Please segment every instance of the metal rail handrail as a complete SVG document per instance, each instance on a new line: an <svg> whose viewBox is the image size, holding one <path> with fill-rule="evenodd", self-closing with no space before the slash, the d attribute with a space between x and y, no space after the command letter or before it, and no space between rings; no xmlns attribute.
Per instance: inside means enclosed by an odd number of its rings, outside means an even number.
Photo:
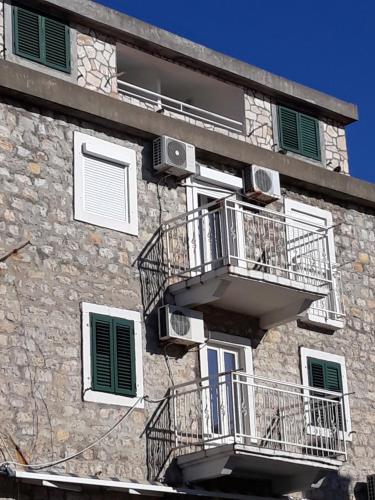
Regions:
<svg viewBox="0 0 375 500"><path fill-rule="evenodd" d="M142 100L146 100L152 103L167 107L174 111L180 112L184 114L189 115L192 117L198 118L218 126L223 127L236 132L243 132L243 123L241 122L224 116L184 102L178 100L133 84L126 82L122 80L118 80L119 89L120 93L128 94ZM136 90L154 97L157 99L154 99L120 88L121 86ZM217 118L233 125L227 125L216 120L213 118ZM205 114L212 118L206 118L200 114ZM172 103L178 106L178 108L168 103Z"/></svg>

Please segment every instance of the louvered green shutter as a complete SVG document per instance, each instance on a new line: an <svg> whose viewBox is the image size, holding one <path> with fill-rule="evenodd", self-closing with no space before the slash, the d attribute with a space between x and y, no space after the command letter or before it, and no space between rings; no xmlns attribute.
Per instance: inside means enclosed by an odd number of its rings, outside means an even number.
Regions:
<svg viewBox="0 0 375 500"><path fill-rule="evenodd" d="M116 347L115 358L115 389L116 393L131 396L136 396L136 383L135 360L134 335L134 323L126 320L114 319L115 349Z"/></svg>
<svg viewBox="0 0 375 500"><path fill-rule="evenodd" d="M42 45L41 34L42 34L41 19L39 15L35 13L19 7L13 7L13 27L14 49L15 53L23 57L37 61L41 60Z"/></svg>
<svg viewBox="0 0 375 500"><path fill-rule="evenodd" d="M91 323L91 337L92 359L92 385L94 390L108 392L114 392L114 377L113 348L112 321L110 317L94 314L90 315Z"/></svg>
<svg viewBox="0 0 375 500"><path fill-rule="evenodd" d="M70 71L70 51L69 28L65 25L49 18L44 18L44 22L45 62L48 66L66 71Z"/></svg>
<svg viewBox="0 0 375 500"><path fill-rule="evenodd" d="M300 152L300 147L298 131L298 114L296 111L288 109L289 108L279 107L279 124L280 146L288 151Z"/></svg>
<svg viewBox="0 0 375 500"><path fill-rule="evenodd" d="M14 50L17 55L33 60L52 68L67 72L70 72L70 46L69 27L66 25L55 20L20 7L13 6L13 28Z"/></svg>
<svg viewBox="0 0 375 500"><path fill-rule="evenodd" d="M91 332L92 366L92 386L93 390L128 396L136 396L136 378L135 355L134 330L134 322L91 313L90 318Z"/></svg>
<svg viewBox="0 0 375 500"><path fill-rule="evenodd" d="M320 144L319 123L316 118L303 114L291 109L279 106L278 111L279 140L281 148L287 151L291 151L316 160L320 160L321 156L320 151Z"/></svg>
<svg viewBox="0 0 375 500"><path fill-rule="evenodd" d="M299 118L300 123L299 125L300 129L300 133L301 153L302 154L313 159L320 160L320 147L319 126L318 121L314 118L300 113Z"/></svg>

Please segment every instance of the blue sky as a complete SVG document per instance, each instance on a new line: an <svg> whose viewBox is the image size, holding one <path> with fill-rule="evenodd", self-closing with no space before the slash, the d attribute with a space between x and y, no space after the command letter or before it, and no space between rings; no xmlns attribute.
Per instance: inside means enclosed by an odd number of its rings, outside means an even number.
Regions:
<svg viewBox="0 0 375 500"><path fill-rule="evenodd" d="M371 0L267 0L190 0L185 2L176 0L137 0L133 1L115 0L97 0L104 4L219 51L255 65L282 76L359 105L360 121L347 127L347 136L351 174L356 177L375 182L375 161L371 152L375 139L374 117L375 113L375 59L374 55L375 39L375 2Z"/></svg>

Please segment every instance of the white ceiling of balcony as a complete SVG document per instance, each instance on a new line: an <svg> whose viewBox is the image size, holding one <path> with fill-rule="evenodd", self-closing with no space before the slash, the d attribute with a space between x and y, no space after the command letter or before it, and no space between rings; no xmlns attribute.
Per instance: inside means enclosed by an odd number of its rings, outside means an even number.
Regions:
<svg viewBox="0 0 375 500"><path fill-rule="evenodd" d="M119 79L138 86L213 112L243 122L244 118L244 103L243 90L238 87L231 85L181 66L124 45L118 44L117 49L117 69L119 73L124 72Z"/></svg>

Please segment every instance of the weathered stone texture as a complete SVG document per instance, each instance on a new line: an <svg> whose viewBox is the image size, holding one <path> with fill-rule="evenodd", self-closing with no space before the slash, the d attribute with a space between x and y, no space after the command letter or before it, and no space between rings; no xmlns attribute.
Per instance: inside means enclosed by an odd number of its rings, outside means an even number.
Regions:
<svg viewBox="0 0 375 500"><path fill-rule="evenodd" d="M4 47L4 4L2 0L0 0L0 59L3 59L5 55Z"/></svg>
<svg viewBox="0 0 375 500"><path fill-rule="evenodd" d="M29 460L35 462L56 459L81 449L106 431L124 412L123 408L82 401L81 326L79 303L84 301L143 312L140 277L136 261L161 221L186 211L185 190L170 178L168 185L158 181L152 170L150 144L37 108L25 109L15 102L7 101L0 104L0 255L25 240L31 239L30 245L0 264L0 393L1 435L9 434ZM206 324L211 329L252 338L256 374L300 383L299 348L303 346L345 355L347 367L354 435L349 447L348 463L341 469L338 479L332 476L321 489L309 491L306 498L353 498L354 484L373 471L375 462L374 375L375 351L372 335L375 316L375 217L372 211L323 200L307 192L287 191L288 196L329 210L333 213L338 261L342 266L344 297L347 313L345 329L330 335L303 328L294 323L271 330L262 339L250 320L204 308ZM73 220L73 133L75 129L133 148L137 153L138 173L139 238ZM56 470L87 474L143 479L147 477L145 427L156 406L146 402L146 410L137 410L107 440L78 458L60 466ZM145 393L154 398L162 397L171 383L162 348L158 343L155 317L151 316L143 326L143 356ZM186 352L183 347L172 347L169 352L173 379L177 382L191 381L198 373L198 351Z"/></svg>
<svg viewBox="0 0 375 500"><path fill-rule="evenodd" d="M244 95L245 103L246 135L246 141L257 146L272 150L274 143L272 114L271 99L265 95L255 91L247 90Z"/></svg>
<svg viewBox="0 0 375 500"><path fill-rule="evenodd" d="M348 174L349 173L348 154L346 140L345 129L335 122L329 121L323 121L323 127L325 148L326 164L328 169L332 170L338 167L341 167L341 171Z"/></svg>
<svg viewBox="0 0 375 500"><path fill-rule="evenodd" d="M101 34L91 29L81 26L77 26L77 51L78 81L78 85L106 94L117 96L116 57L116 41L112 38Z"/></svg>

